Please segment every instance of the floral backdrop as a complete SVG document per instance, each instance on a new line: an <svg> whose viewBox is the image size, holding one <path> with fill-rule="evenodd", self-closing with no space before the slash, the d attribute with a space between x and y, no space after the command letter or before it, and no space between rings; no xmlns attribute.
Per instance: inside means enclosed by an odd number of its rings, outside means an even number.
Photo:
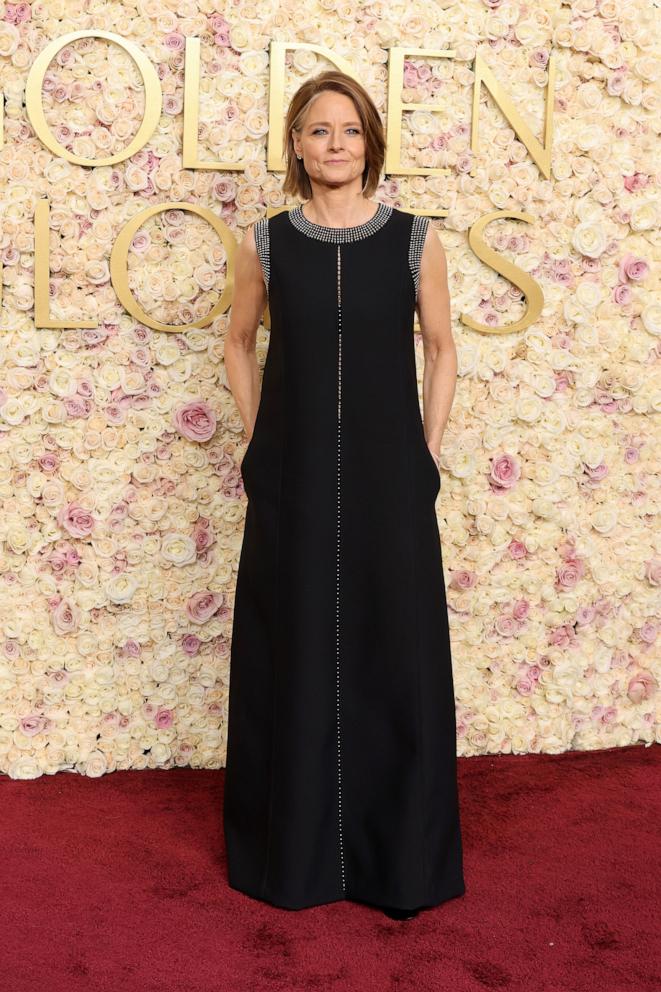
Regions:
<svg viewBox="0 0 661 992"><path fill-rule="evenodd" d="M386 176L375 198L404 209L448 212L433 222L446 249L459 368L457 392L443 443L439 514L450 615L460 754L586 749L658 741L661 560L659 431L661 332L658 168L659 72L651 0L514 3L494 1L353 3L181 0L51 0L0 5L0 90L4 95L4 146L0 151L0 253L3 293L0 347L0 772L23 779L67 769L95 777L119 768L224 766L233 598L246 503L239 466L247 442L222 364L227 312L205 328L170 334L151 330L124 312L110 282L109 257L118 230L145 206L172 200L203 204L224 220L238 238L269 208L285 206L280 173L267 171L269 41L315 43L346 59L386 115L388 46L454 49L453 59L407 57L403 100L439 103L439 111L409 110L402 119L402 166L448 168L447 175ZM26 74L39 52L58 36L80 29L108 29L139 46L157 69L164 95L160 126L143 149L119 165L87 168L53 156L34 135L24 104ZM121 151L137 131L144 107L143 82L126 50L105 40L80 39L64 47L50 65L43 84L43 107L52 133L71 153L99 159ZM132 241L128 267L133 294L150 315L169 324L188 324L208 313L224 288L227 250L202 217L180 209L150 217ZM544 177L484 88L480 100L480 151L470 152L472 61L479 50L538 136L542 134L549 54L557 60L551 177ZM480 261L468 247L468 228L486 213L507 208L530 212L536 224L500 219L487 227L487 243L538 281L545 300L542 317L526 331L494 335L470 330L460 314L497 328L517 320L525 306L521 291ZM249 163L237 172L181 168L184 50L187 36L201 39L199 158ZM40 198L49 200L49 316L59 320L94 320L96 328L34 329L34 212ZM333 64L312 51L287 51L286 98L304 78ZM269 330L258 333L258 358L263 366ZM423 349L415 334L421 382Z"/></svg>

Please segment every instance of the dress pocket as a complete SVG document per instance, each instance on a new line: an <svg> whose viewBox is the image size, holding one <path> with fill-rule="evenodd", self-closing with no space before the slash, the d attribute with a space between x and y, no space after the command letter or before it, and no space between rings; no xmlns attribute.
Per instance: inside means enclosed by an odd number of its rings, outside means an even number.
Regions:
<svg viewBox="0 0 661 992"><path fill-rule="evenodd" d="M263 395L263 391L260 395L260 399L253 429L253 432L245 450L241 463L241 469L248 458L249 458L255 443L255 439L259 431L263 405L262 401Z"/></svg>
<svg viewBox="0 0 661 992"><path fill-rule="evenodd" d="M424 449L424 457L426 461L430 475L431 483L434 488L434 494L437 495L440 490L441 484L441 474L439 469L436 464L435 460L424 437L424 429L422 432L422 442Z"/></svg>

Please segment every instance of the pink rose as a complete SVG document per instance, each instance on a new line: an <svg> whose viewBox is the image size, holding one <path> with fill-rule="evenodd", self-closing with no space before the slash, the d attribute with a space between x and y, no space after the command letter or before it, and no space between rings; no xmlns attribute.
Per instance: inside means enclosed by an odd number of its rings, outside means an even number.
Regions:
<svg viewBox="0 0 661 992"><path fill-rule="evenodd" d="M92 411L93 404L84 396L67 396L64 401L68 417L88 417Z"/></svg>
<svg viewBox="0 0 661 992"><path fill-rule="evenodd" d="M200 518L193 527L193 537L195 541L197 554L200 554L214 544L215 538L210 522L205 518Z"/></svg>
<svg viewBox="0 0 661 992"><path fill-rule="evenodd" d="M633 300L633 295L630 286L622 283L615 286L612 292L612 298L614 303L621 306L629 304Z"/></svg>
<svg viewBox="0 0 661 992"><path fill-rule="evenodd" d="M48 719L41 715L33 715L22 718L19 725L23 734L29 737L35 736L40 733L47 727Z"/></svg>
<svg viewBox="0 0 661 992"><path fill-rule="evenodd" d="M195 656L198 652L201 641L195 634L186 634L182 639L181 643L184 653L191 657Z"/></svg>
<svg viewBox="0 0 661 992"><path fill-rule="evenodd" d="M72 502L60 510L57 516L57 521L60 527L64 528L71 536L79 538L87 536L92 532L95 521L92 515L84 508L76 502Z"/></svg>
<svg viewBox="0 0 661 992"><path fill-rule="evenodd" d="M608 466L603 462L596 466L592 466L584 465L584 471L591 481L602 481L609 473Z"/></svg>
<svg viewBox="0 0 661 992"><path fill-rule="evenodd" d="M214 32L225 30L229 27L229 24L221 13L216 12L209 15L208 20L210 29Z"/></svg>
<svg viewBox="0 0 661 992"><path fill-rule="evenodd" d="M661 559L657 558L651 558L646 564L646 577L652 586L661 586Z"/></svg>
<svg viewBox="0 0 661 992"><path fill-rule="evenodd" d="M215 173L211 188L211 192L214 198L220 201L228 204L233 202L237 192L235 183L230 179Z"/></svg>
<svg viewBox="0 0 661 992"><path fill-rule="evenodd" d="M20 648L17 641L8 639L4 643L3 648L3 652L6 657L11 660L19 659L20 655Z"/></svg>
<svg viewBox="0 0 661 992"><path fill-rule="evenodd" d="M50 453L46 453L38 458L38 464L42 471L50 473L56 470L59 466L59 460L56 454Z"/></svg>
<svg viewBox="0 0 661 992"><path fill-rule="evenodd" d="M416 88L418 81L418 75L415 67L411 62L404 60L404 67L403 80L405 88Z"/></svg>
<svg viewBox="0 0 661 992"><path fill-rule="evenodd" d="M626 254L621 261L618 270L618 279L623 282L627 279L634 281L641 281L648 277L650 271L648 263L643 259L630 254Z"/></svg>
<svg viewBox="0 0 661 992"><path fill-rule="evenodd" d="M204 590L193 594L188 601L186 609L188 617L192 622L200 624L205 622L213 616L222 604L223 598L221 594L212 593L208 590Z"/></svg>
<svg viewBox="0 0 661 992"><path fill-rule="evenodd" d="M75 632L79 628L80 614L79 609L74 605L63 599L56 607L51 615L51 619L53 627L56 633L60 635L64 635Z"/></svg>
<svg viewBox="0 0 661 992"><path fill-rule="evenodd" d="M517 692L521 695L528 696L533 692L534 684L529 677L523 676L516 681L515 686Z"/></svg>
<svg viewBox="0 0 661 992"><path fill-rule="evenodd" d="M583 605L578 607L576 612L575 619L578 626L584 626L593 621L596 615L596 609L592 606Z"/></svg>
<svg viewBox="0 0 661 992"><path fill-rule="evenodd" d="M5 20L17 26L22 23L29 21L31 18L31 9L30 4L23 2L15 4L6 4Z"/></svg>
<svg viewBox="0 0 661 992"><path fill-rule="evenodd" d="M624 450L624 460L626 464L632 464L638 461L640 457L640 453L638 448L629 446Z"/></svg>
<svg viewBox="0 0 661 992"><path fill-rule="evenodd" d="M556 570L556 586L566 589L573 589L584 574L585 570L583 562L579 559L568 559L559 566Z"/></svg>
<svg viewBox="0 0 661 992"><path fill-rule="evenodd" d="M493 488L508 489L513 487L515 483L519 480L521 473L519 462L511 455L504 453L493 460L491 464L490 479Z"/></svg>
<svg viewBox="0 0 661 992"><path fill-rule="evenodd" d="M556 392L561 393L566 392L569 387L573 385L572 373L563 371L564 372L555 373L555 388Z"/></svg>
<svg viewBox="0 0 661 992"><path fill-rule="evenodd" d="M519 626L517 622L512 617L502 614L497 617L494 625L497 632L502 636L509 637L513 636L518 632Z"/></svg>
<svg viewBox="0 0 661 992"><path fill-rule="evenodd" d="M54 550L49 556L47 560L51 566L51 570L56 574L62 574L66 568L66 556L64 552L60 550Z"/></svg>
<svg viewBox="0 0 661 992"><path fill-rule="evenodd" d="M141 653L141 647L139 643L132 639L128 639L124 644L122 650L122 654L127 657L139 657Z"/></svg>
<svg viewBox="0 0 661 992"><path fill-rule="evenodd" d="M185 47L185 36L178 32L172 32L162 37L161 42L169 52L173 52L182 51Z"/></svg>
<svg viewBox="0 0 661 992"><path fill-rule="evenodd" d="M656 640L657 634L658 632L656 623L653 621L646 621L639 630L639 636L642 641L647 644L653 644Z"/></svg>
<svg viewBox="0 0 661 992"><path fill-rule="evenodd" d="M526 600L519 600L515 602L512 612L513 617L518 621L522 621L528 618L529 612L529 602Z"/></svg>
<svg viewBox="0 0 661 992"><path fill-rule="evenodd" d="M476 573L474 571L464 570L453 570L451 573L450 586L453 588L461 591L471 589L476 585L477 579Z"/></svg>
<svg viewBox="0 0 661 992"><path fill-rule="evenodd" d="M509 544L508 548L511 558L517 560L525 558L527 555L527 549L524 543L518 540L513 539Z"/></svg>
<svg viewBox="0 0 661 992"><path fill-rule="evenodd" d="M649 183L649 176L643 173L637 172L632 175L623 177L624 187L630 192L634 192L646 188Z"/></svg>
<svg viewBox="0 0 661 992"><path fill-rule="evenodd" d="M173 421L176 428L188 440L200 442L209 440L213 435L216 429L216 417L210 406L205 401L197 400L187 404L175 411Z"/></svg>
<svg viewBox="0 0 661 992"><path fill-rule="evenodd" d="M173 711L170 709L163 709L159 708L154 718L155 725L160 729L167 729L173 725L174 721Z"/></svg>
<svg viewBox="0 0 661 992"><path fill-rule="evenodd" d="M549 631L548 642L552 645L562 647L571 647L576 641L576 635L573 627L568 625L561 625Z"/></svg>
<svg viewBox="0 0 661 992"><path fill-rule="evenodd" d="M630 700L634 703L638 703L649 700L655 694L657 687L657 682L653 674L647 671L641 671L631 679L628 685L627 694Z"/></svg>

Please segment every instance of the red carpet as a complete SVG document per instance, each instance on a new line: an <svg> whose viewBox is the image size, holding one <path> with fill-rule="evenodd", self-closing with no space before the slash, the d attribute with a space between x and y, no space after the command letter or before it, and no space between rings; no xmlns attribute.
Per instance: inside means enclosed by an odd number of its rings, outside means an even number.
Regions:
<svg viewBox="0 0 661 992"><path fill-rule="evenodd" d="M557 755L485 756L458 761L467 893L407 922L390 921L375 910L346 901L294 912L270 907L226 887L222 817L223 771L181 769L114 773L96 780L65 772L22 783L1 777L3 861L0 987L3 992L239 992L330 990L337 992L466 992L485 990L544 992L655 992L661 990L659 943L659 745Z"/></svg>

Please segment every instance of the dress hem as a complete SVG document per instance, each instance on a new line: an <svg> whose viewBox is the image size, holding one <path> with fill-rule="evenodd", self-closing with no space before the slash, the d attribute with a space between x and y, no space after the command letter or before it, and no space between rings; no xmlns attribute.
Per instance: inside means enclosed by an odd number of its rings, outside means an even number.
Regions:
<svg viewBox="0 0 661 992"><path fill-rule="evenodd" d="M230 888L258 901L280 909L298 910L331 904L337 902L354 902L376 908L383 906L393 906L397 904L376 896L360 895L348 890L340 894L330 895L326 898L320 897L310 902L306 902L282 900L276 901L251 889L228 883ZM458 888L452 888L445 894L437 896L413 906L396 906L404 911L428 909L433 908L453 899L458 898L465 894L466 888L465 884L461 884Z"/></svg>

